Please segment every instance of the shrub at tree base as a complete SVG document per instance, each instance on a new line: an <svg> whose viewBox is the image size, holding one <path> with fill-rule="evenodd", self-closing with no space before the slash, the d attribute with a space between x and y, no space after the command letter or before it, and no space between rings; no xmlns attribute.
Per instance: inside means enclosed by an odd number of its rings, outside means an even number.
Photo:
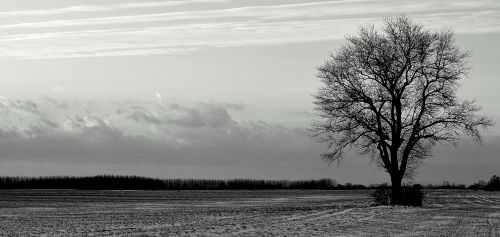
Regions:
<svg viewBox="0 0 500 237"><path fill-rule="evenodd" d="M371 195L376 205L389 205L391 200L391 193L390 189L384 188L378 188L380 189L376 189Z"/></svg>
<svg viewBox="0 0 500 237"><path fill-rule="evenodd" d="M422 206L424 197L422 190L417 187L402 187L401 192L400 203L393 203L391 198L392 194L390 189L386 188L376 189L371 195L376 205L389 205L389 204L393 205L416 206Z"/></svg>

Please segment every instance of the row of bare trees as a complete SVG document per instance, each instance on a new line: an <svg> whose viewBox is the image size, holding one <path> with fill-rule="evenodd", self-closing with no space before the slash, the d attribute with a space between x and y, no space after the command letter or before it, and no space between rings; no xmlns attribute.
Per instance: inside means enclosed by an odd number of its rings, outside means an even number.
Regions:
<svg viewBox="0 0 500 237"><path fill-rule="evenodd" d="M337 185L336 181L331 179L307 180L264 180L242 179L231 179L227 180L215 179L163 179L135 176L125 176L102 175L98 176L87 177L65 176L39 177L0 177L0 189L70 189L93 190L219 190L242 189L336 189L340 188L345 189L353 189L361 186L351 185Z"/></svg>

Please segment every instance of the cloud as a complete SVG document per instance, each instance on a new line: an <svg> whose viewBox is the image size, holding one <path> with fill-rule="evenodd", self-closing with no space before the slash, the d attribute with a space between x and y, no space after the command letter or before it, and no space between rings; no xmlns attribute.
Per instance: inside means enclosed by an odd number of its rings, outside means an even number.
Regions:
<svg viewBox="0 0 500 237"><path fill-rule="evenodd" d="M43 18L30 21L22 20L16 22L15 18L7 24L0 25L0 29L6 32L0 38L0 51L4 57L30 58L55 58L166 54L177 54L222 47L236 47L256 45L270 45L313 42L340 39L356 30L358 26L367 22L379 23L384 17L405 14L412 16L418 21L434 28L445 27L453 27L457 33L473 33L500 32L500 3L486 0L478 1L454 1L448 0L444 3L427 0L417 2L411 1L338 1L238 6L234 3L225 6L233 6L220 9L217 5L207 9L197 10L190 8L182 11L174 10L130 12L123 13L111 11L104 16L88 16L78 15L61 18ZM150 6L164 3L129 3L111 8ZM99 8L95 6L75 8L91 11Z"/></svg>
<svg viewBox="0 0 500 237"><path fill-rule="evenodd" d="M228 112L240 106L218 103L200 103L189 105L154 100L148 101L104 102L97 103L83 101L68 103L66 107L61 107L51 99L44 98L36 100L11 100L4 97L0 102L0 113L4 121L0 126L0 161L22 161L49 162L76 164L150 164L173 165L277 165L285 161L293 161L306 166L311 157L318 157L314 150L318 146L303 129L289 128L260 121L237 121ZM20 123L15 123L21 118L25 119Z"/></svg>
<svg viewBox="0 0 500 237"><path fill-rule="evenodd" d="M158 100L162 100L162 97L161 93L157 92L155 92L155 96Z"/></svg>
<svg viewBox="0 0 500 237"><path fill-rule="evenodd" d="M74 19L28 22L0 25L0 29L40 28L72 27L79 26L111 25L116 24L144 23L161 22L188 20L201 20L205 21L213 19L236 18L248 17L257 20L265 20L288 19L300 17L305 17L318 18L332 16L336 18L347 15L360 15L367 12L380 11L385 12L389 9L379 7L370 10L357 8L358 5L351 3L364 2L369 1L334 1L332 2L324 2L260 6L251 6L232 8L210 10L194 11L166 12L162 13L125 15ZM335 8L331 6L336 6L339 4L347 5L347 7Z"/></svg>
<svg viewBox="0 0 500 237"><path fill-rule="evenodd" d="M44 21L28 22L0 25L0 29L44 28L107 25L141 23L168 22L174 21L197 20L201 22L205 22L216 19L223 19L223 22L234 22L235 20L247 18L256 21L275 21L279 20L294 21L306 19L310 20L319 19L359 19L382 18L389 15L399 14L403 13L421 16L449 13L461 14L480 13L488 12L498 14L500 4L492 3L488 1L479 1L475 3L463 2L456 2L446 1L451 4L436 4L430 1L422 1L418 3L407 1L386 1L365 0L361 1L331 1L307 3L250 6L205 10L168 12L145 14L140 14L71 19Z"/></svg>
<svg viewBox="0 0 500 237"><path fill-rule="evenodd" d="M118 113L138 123L144 123L148 125L154 124L159 126L174 125L182 127L194 127L196 128L209 126L210 127L216 127L225 126L235 122L233 121L226 108L217 104L204 103L195 108L183 106L176 103L166 104L162 103L128 102L128 106L123 105L121 109L119 109Z"/></svg>
<svg viewBox="0 0 500 237"><path fill-rule="evenodd" d="M60 86L54 86L52 89L53 92L56 93L63 93L65 91L64 87Z"/></svg>
<svg viewBox="0 0 500 237"><path fill-rule="evenodd" d="M329 171L318 156L326 148L312 139L304 128L293 128L256 120L238 120L231 115L231 111L245 109L240 105L210 102L183 104L160 100L99 102L95 101L75 101L46 97L28 100L18 100L1 97L0 102L0 159L1 167L12 167L25 175L25 166L44 167L46 174L68 174L68 170L56 170L60 167L76 170L80 167L89 167L89 172L106 171L127 167L128 174L141 171L143 175L151 175L151 170L155 170L154 176L169 177L230 177L256 177L263 172L268 172L265 177L277 177L273 172L280 169L280 177L323 177L329 172L344 182L355 182L370 183L374 176L381 182L388 177L382 171L368 166L368 159L358 159L354 151L347 153L344 164ZM471 183L480 178L485 179L494 174L498 163L497 154L500 138L486 135L483 145L479 146L466 139L457 147L435 146L434 154L419 171L418 182L433 183L446 179L451 181ZM164 174L153 167L163 167L171 171L175 167L183 167L186 173ZM245 170L245 174L230 172L223 169ZM195 174L193 170L206 173ZM29 175L39 174L35 171Z"/></svg>
<svg viewBox="0 0 500 237"><path fill-rule="evenodd" d="M101 12L105 12L122 10L131 9L146 8L165 7L169 7L186 5L190 4L211 3L218 3L228 1L226 0L177 0L179 1L173 0L175 1L159 1L149 2L129 3L109 5L83 5L52 9L28 10L13 11L7 12L0 12L0 18L14 17L31 16L46 16L64 14L84 13Z"/></svg>

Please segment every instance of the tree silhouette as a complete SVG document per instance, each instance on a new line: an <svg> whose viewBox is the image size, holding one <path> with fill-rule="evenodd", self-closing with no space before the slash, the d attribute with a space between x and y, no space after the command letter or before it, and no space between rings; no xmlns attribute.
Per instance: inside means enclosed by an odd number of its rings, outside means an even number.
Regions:
<svg viewBox="0 0 500 237"><path fill-rule="evenodd" d="M357 36L347 37L348 44L345 45L323 65L318 68L319 72L318 77L324 82L314 98L315 108L322 118L313 125L314 136L329 145L329 150L321 156L329 162L340 161L344 151L355 147L363 154L367 154L390 175L392 183L392 204L399 204L402 179L411 175L423 160L431 155L430 150L436 142L454 144L464 135L470 135L479 142L481 138L480 130L492 125L492 121L488 117L476 115L480 109L473 100L459 100L455 93L460 79L467 74L470 67L468 51L462 51L455 45L453 31L446 30L433 32L425 29L405 16L385 19L383 30L377 31L373 26L361 27Z"/></svg>

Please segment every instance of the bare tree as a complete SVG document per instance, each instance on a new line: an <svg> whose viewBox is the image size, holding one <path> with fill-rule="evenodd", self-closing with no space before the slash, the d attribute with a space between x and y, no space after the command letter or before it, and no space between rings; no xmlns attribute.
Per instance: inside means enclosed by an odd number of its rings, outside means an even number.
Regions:
<svg viewBox="0 0 500 237"><path fill-rule="evenodd" d="M435 32L427 30L406 17L401 17L386 19L382 31L377 31L373 26L361 27L357 36L347 38L348 42L323 65L318 68L323 85L315 96L315 108L322 118L312 126L318 140L329 144L329 151L322 155L324 159L331 162L341 160L344 151L355 147L363 154L368 154L390 175L392 184L392 204L399 204L402 179L412 174L422 160L430 156L431 149L436 142L454 144L464 135L470 135L479 142L481 138L480 130L492 125L492 121L488 117L476 115L480 109L473 100L459 100L455 94L459 81L469 70L469 52L460 50L455 44L453 32L445 30Z"/></svg>

